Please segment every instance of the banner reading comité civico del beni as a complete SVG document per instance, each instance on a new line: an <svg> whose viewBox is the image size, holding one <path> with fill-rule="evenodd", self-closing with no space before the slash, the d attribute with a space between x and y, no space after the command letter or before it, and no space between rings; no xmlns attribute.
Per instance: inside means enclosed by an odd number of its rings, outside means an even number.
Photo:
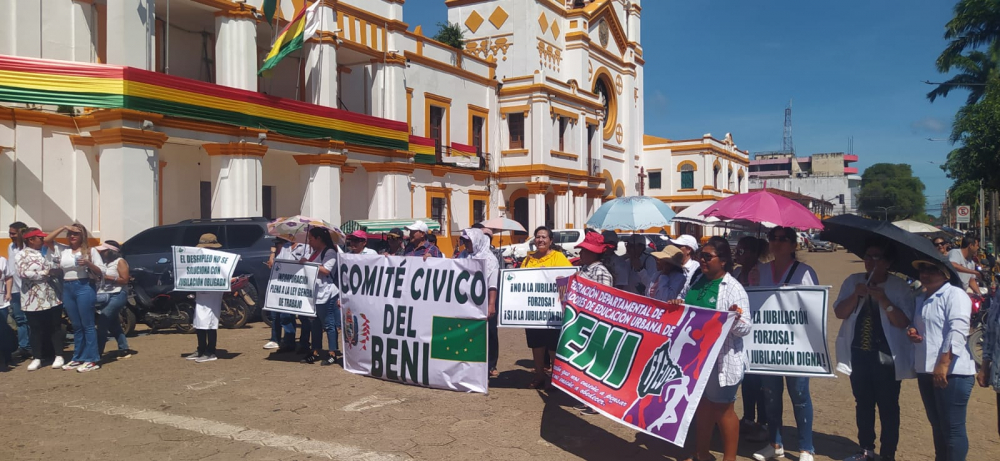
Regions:
<svg viewBox="0 0 1000 461"><path fill-rule="evenodd" d="M467 392L486 392L488 384L487 353L487 310L488 290L482 261L471 259L453 259L362 255L343 254L339 256L338 271L344 320L344 368L351 372L402 383Z"/></svg>
<svg viewBox="0 0 1000 461"><path fill-rule="evenodd" d="M611 419L683 447L688 429L719 351L735 317L732 312L673 305L601 285L574 275L570 280L565 300L564 324L553 369L553 384Z"/></svg>

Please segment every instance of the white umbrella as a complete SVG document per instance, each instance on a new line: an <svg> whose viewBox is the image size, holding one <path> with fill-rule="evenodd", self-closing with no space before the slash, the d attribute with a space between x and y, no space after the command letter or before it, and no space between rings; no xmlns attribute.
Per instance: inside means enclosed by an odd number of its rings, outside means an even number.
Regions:
<svg viewBox="0 0 1000 461"><path fill-rule="evenodd" d="M931 225L907 219L906 220L894 221L892 224L906 231L917 234L929 234L941 232L941 230Z"/></svg>
<svg viewBox="0 0 1000 461"><path fill-rule="evenodd" d="M526 229L518 222L514 220L506 218L499 217L484 221L483 220L480 224L489 229L504 231L517 231L526 232Z"/></svg>

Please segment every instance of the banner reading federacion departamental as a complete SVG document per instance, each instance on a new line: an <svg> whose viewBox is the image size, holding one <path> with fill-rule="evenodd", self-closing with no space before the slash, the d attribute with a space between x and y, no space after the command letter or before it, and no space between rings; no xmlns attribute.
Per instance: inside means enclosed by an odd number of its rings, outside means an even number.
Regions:
<svg viewBox="0 0 1000 461"><path fill-rule="evenodd" d="M575 275L570 280L565 301L564 323L553 368L553 384L611 419L683 447L687 432L718 354L735 318L734 313L666 303L601 285Z"/></svg>
<svg viewBox="0 0 1000 461"><path fill-rule="evenodd" d="M263 309L278 312L312 317L316 317L316 294L315 290L318 273L319 265L315 263L292 261L275 261L272 266Z"/></svg>
<svg viewBox="0 0 1000 461"><path fill-rule="evenodd" d="M744 345L750 360L749 374L813 377L834 377L827 342L827 309L829 286L788 286L784 287L746 287L753 324L752 333L744 338Z"/></svg>
<svg viewBox="0 0 1000 461"><path fill-rule="evenodd" d="M551 268L510 269L501 271L498 292L498 327L551 329L561 329L563 321L563 312L557 282L557 278L568 277L576 273L579 268L573 267L557 267Z"/></svg>
<svg viewBox="0 0 1000 461"><path fill-rule="evenodd" d="M240 256L236 254L206 248L173 246L174 290L188 292L229 291L230 287L230 281Z"/></svg>
<svg viewBox="0 0 1000 461"><path fill-rule="evenodd" d="M467 392L487 392L487 330L488 288L482 260L451 259L342 254L339 258L338 270L342 302L344 343L344 368L350 372L408 384Z"/></svg>

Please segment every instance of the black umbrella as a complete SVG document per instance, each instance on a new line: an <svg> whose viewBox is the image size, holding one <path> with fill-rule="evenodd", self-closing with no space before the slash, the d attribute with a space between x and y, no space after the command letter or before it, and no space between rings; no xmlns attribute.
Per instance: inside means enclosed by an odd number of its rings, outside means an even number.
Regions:
<svg viewBox="0 0 1000 461"><path fill-rule="evenodd" d="M914 260L926 260L940 263L949 271L951 284L962 287L958 273L953 266L936 248L929 239L902 229L886 221L879 221L868 219L855 215L848 214L833 217L823 221L824 229L821 234L821 239L840 244L853 254L863 258L867 240L877 236L890 241L894 247L896 256L889 270L903 274L913 279L919 279L919 271L911 266Z"/></svg>

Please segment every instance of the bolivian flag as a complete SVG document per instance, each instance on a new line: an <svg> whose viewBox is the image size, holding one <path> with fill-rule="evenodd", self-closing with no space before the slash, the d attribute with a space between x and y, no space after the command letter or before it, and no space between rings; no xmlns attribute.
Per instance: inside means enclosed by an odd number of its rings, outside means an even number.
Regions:
<svg viewBox="0 0 1000 461"><path fill-rule="evenodd" d="M288 25L283 29L274 43L272 48L257 74L266 77L281 59L295 51L301 49L306 40L313 36L320 27L321 18L318 10L322 2L318 1L300 11Z"/></svg>

